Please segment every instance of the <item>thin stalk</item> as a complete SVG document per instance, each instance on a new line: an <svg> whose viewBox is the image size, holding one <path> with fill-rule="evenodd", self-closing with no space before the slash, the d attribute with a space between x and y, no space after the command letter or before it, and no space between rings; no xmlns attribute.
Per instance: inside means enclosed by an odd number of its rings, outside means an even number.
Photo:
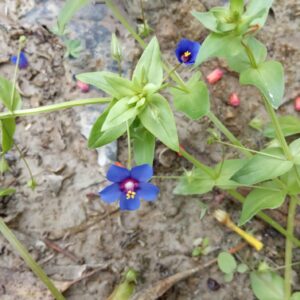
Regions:
<svg viewBox="0 0 300 300"><path fill-rule="evenodd" d="M263 152L254 150L248 148L242 147L232 144L218 140L216 142L227 146L236 148L242 150L248 151L252 153L258 154L264 156L269 157L280 160L285 161L286 161L286 159L281 157Z"/></svg>
<svg viewBox="0 0 300 300"><path fill-rule="evenodd" d="M130 130L128 121L126 121L127 132L127 136L128 150L128 155L127 168L130 169L131 169L132 165L131 152L131 143Z"/></svg>
<svg viewBox="0 0 300 300"><path fill-rule="evenodd" d="M292 287L291 289L292 279L292 261L293 243L290 239L286 239L285 256L285 269L284 284L285 296L284 300L289 300L291 295ZM297 204L297 198L295 197L291 197L289 207L288 216L287 227L287 231L290 236L292 236L294 232L294 227Z"/></svg>
<svg viewBox="0 0 300 300"><path fill-rule="evenodd" d="M34 108L18 110L16 110L13 112L6 112L0 113L0 120L9 118L14 117L27 116L32 115L36 115L42 113L47 113L70 108L77 106L81 106L95 104L100 104L107 103L111 102L111 98L90 98L88 99L84 99L76 100L60 103Z"/></svg>
<svg viewBox="0 0 300 300"><path fill-rule="evenodd" d="M172 180L172 179L176 180L182 178L182 176L175 176L161 175L157 175L152 177L154 179L168 179Z"/></svg>
<svg viewBox="0 0 300 300"><path fill-rule="evenodd" d="M215 178L216 175L213 169L205 165L188 153L183 149L181 148L179 152L179 153L189 161L195 166L203 171L212 178Z"/></svg>
<svg viewBox="0 0 300 300"><path fill-rule="evenodd" d="M261 212L257 214L257 218L258 217L267 223L276 230L284 236L285 236L287 240L291 241L294 245L300 248L300 240L296 239L291 233L286 230L279 224L274 220L266 214L262 212ZM244 197L238 192L234 190L230 190L226 192L233 197L241 203L244 203L245 201L245 197Z"/></svg>
<svg viewBox="0 0 300 300"><path fill-rule="evenodd" d="M289 148L283 133L279 122L275 112L273 108L264 95L263 97L264 103L267 111L270 117L276 133L277 139L278 139L287 159L292 160L292 155Z"/></svg>
<svg viewBox="0 0 300 300"><path fill-rule="evenodd" d="M210 111L207 115L207 116L210 120L226 137L232 144L238 147L240 147L241 151L246 157L250 157L252 156L250 151L246 149L241 149L244 148L241 142L227 129L219 119L215 116L213 112Z"/></svg>
<svg viewBox="0 0 300 300"><path fill-rule="evenodd" d="M56 300L65 300L64 296L60 293L60 292L54 285L51 280L46 274L43 270L32 257L24 246L21 244L13 233L7 226L2 218L0 218L0 231L12 246L19 254L30 268L40 280L44 283L51 293Z"/></svg>

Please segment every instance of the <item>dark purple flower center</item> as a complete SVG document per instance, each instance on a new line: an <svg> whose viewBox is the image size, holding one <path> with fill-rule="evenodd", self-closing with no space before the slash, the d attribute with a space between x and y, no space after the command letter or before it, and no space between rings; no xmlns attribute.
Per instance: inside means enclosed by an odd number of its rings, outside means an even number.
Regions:
<svg viewBox="0 0 300 300"><path fill-rule="evenodd" d="M120 183L120 187L121 191L125 193L127 199L132 199L135 197L136 193L135 191L138 189L139 185L138 181L132 178L128 178L126 179Z"/></svg>
<svg viewBox="0 0 300 300"><path fill-rule="evenodd" d="M181 56L182 61L185 63L189 61L191 57L191 52L189 51L185 51Z"/></svg>

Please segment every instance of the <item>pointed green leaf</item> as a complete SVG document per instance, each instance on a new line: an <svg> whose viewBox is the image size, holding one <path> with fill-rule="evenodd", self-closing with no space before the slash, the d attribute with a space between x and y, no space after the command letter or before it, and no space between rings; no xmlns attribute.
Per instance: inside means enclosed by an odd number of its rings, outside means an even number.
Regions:
<svg viewBox="0 0 300 300"><path fill-rule="evenodd" d="M14 145L14 141L13 139L16 127L15 119L13 118L8 118L10 119L5 119L0 121L1 125L2 143L2 149L3 153L5 153L10 150L13 146Z"/></svg>
<svg viewBox="0 0 300 300"><path fill-rule="evenodd" d="M133 143L134 159L137 165L146 164L153 165L154 154L155 148L155 137L146 129L142 126L137 126L139 127L134 128L132 133Z"/></svg>
<svg viewBox="0 0 300 300"><path fill-rule="evenodd" d="M218 21L214 14L211 12L199 12L193 11L192 14L203 26L211 31L218 33L222 33L221 32L218 28Z"/></svg>
<svg viewBox="0 0 300 300"><path fill-rule="evenodd" d="M293 158L293 159L295 163L295 164L300 165L300 138L295 140L289 145L289 149L290 148Z"/></svg>
<svg viewBox="0 0 300 300"><path fill-rule="evenodd" d="M241 36L234 36L233 34L225 35L214 33L210 33L203 43L200 50L195 63L195 66L197 66L208 59L208 58L217 57L227 58L229 56L234 56L240 52L241 44Z"/></svg>
<svg viewBox="0 0 300 300"><path fill-rule="evenodd" d="M242 184L250 185L278 177L289 171L293 166L293 162L285 160L285 157L280 148L270 148L262 151L263 152L275 156L275 157L271 157L259 154L256 155L249 159L247 163L232 177L233 180L238 182ZM280 158L281 159L274 158L276 157Z"/></svg>
<svg viewBox="0 0 300 300"><path fill-rule="evenodd" d="M247 6L246 11L244 18L249 18L251 22L250 21L250 25L259 25L261 28L264 25L268 15L269 10L272 6L273 0L265 0L263 1L251 0Z"/></svg>
<svg viewBox="0 0 300 300"><path fill-rule="evenodd" d="M134 103L133 105L128 104L131 98L129 97L124 97L116 102L109 111L107 116L102 127L102 131L106 131L107 130L115 127L122 124L130 119L134 119L136 116L138 112L138 110Z"/></svg>
<svg viewBox="0 0 300 300"><path fill-rule="evenodd" d="M70 20L77 11L89 2L89 0L67 0L60 12L58 18L57 23L59 36L64 34L65 27Z"/></svg>
<svg viewBox="0 0 300 300"><path fill-rule="evenodd" d="M284 298L284 282L283 278L274 272L272 271L265 271L261 272L257 271L255 272L251 272L250 277L251 283L251 287L256 297L260 300L283 300Z"/></svg>
<svg viewBox="0 0 300 300"><path fill-rule="evenodd" d="M11 188L0 188L0 197L8 196L13 194L17 191L15 189Z"/></svg>
<svg viewBox="0 0 300 300"><path fill-rule="evenodd" d="M230 9L232 13L237 12L238 14L242 14L244 10L244 0L230 0Z"/></svg>
<svg viewBox="0 0 300 300"><path fill-rule="evenodd" d="M140 120L144 127L169 148L175 151L179 151L179 145L177 131L175 122L174 117L168 102L164 97L159 94L153 94L147 99L148 103L146 107L139 115Z"/></svg>
<svg viewBox="0 0 300 300"><path fill-rule="evenodd" d="M300 173L300 166L298 165L293 168L288 172L279 178L286 186L286 189L289 194L291 195L295 195L300 194L300 181L298 178L298 177ZM296 169L297 167L297 171Z"/></svg>
<svg viewBox="0 0 300 300"><path fill-rule="evenodd" d="M13 84L8 80L3 77L0 76L0 99L8 110L12 112L17 109L21 108L21 106L22 104L20 95L16 89L15 88L13 100L12 98L13 90Z"/></svg>
<svg viewBox="0 0 300 300"><path fill-rule="evenodd" d="M188 91L184 91L180 89L176 88L171 88L170 91L173 97L174 103L175 108L179 111L184 112L190 119L196 120L204 116L209 112L210 108L209 95L208 90L204 82L200 81L200 73L196 72L192 77L186 84L185 86Z"/></svg>
<svg viewBox="0 0 300 300"><path fill-rule="evenodd" d="M297 293L294 293L290 299L291 300L300 300L300 292L295 292Z"/></svg>
<svg viewBox="0 0 300 300"><path fill-rule="evenodd" d="M297 117L291 116L286 116L278 117L278 120L280 124L280 126L283 132L284 136L289 136L294 135L300 133L300 119ZM269 122L266 126L264 132L264 136L268 137L269 138L274 138L277 136L276 135L272 122Z"/></svg>
<svg viewBox="0 0 300 300"><path fill-rule="evenodd" d="M116 74L105 71L97 72L83 73L75 76L77 79L83 82L87 83L96 87L108 94L118 99L128 96L132 96L136 94L136 91L133 83L127 79L121 77Z"/></svg>
<svg viewBox="0 0 300 300"><path fill-rule="evenodd" d="M258 213L262 210L267 209L274 209L280 207L283 203L287 194L283 191L276 191L260 189L253 189L248 195L244 203L239 223L240 226L246 223ZM267 184L266 188L274 186L274 185ZM262 188L265 186L261 186Z"/></svg>
<svg viewBox="0 0 300 300"><path fill-rule="evenodd" d="M126 125L124 124L117 126L105 131L102 131L102 127L105 120L112 105L110 105L100 116L94 124L90 133L88 141L88 147L92 149L94 149L110 143L118 138L123 135L126 130Z"/></svg>
<svg viewBox="0 0 300 300"><path fill-rule="evenodd" d="M148 83L152 83L159 86L162 84L163 76L163 72L161 59L161 55L158 42L156 37L154 37L147 46L137 64L133 74L133 79L139 82L141 86L143 86Z"/></svg>
<svg viewBox="0 0 300 300"><path fill-rule="evenodd" d="M246 70L241 73L240 78L240 84L252 85L256 86L273 107L277 109L281 105L283 97L284 91L284 73L282 65L276 61L269 61L259 64L257 68L251 68Z"/></svg>

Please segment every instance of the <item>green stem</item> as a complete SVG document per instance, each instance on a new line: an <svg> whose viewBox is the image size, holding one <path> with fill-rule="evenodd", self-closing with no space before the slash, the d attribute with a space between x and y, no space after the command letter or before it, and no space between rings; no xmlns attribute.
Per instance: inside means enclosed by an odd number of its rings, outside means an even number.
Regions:
<svg viewBox="0 0 300 300"><path fill-rule="evenodd" d="M131 158L131 143L130 130L128 121L126 121L127 132L127 136L128 150L128 155L127 168L130 169L131 169L132 165Z"/></svg>
<svg viewBox="0 0 300 300"><path fill-rule="evenodd" d="M216 175L213 169L205 165L198 160L183 149L181 148L179 152L179 153L189 161L196 167L200 169L212 178L215 178Z"/></svg>
<svg viewBox="0 0 300 300"><path fill-rule="evenodd" d="M56 300L65 300L64 296L60 293L60 292L54 285L50 279L43 270L35 261L24 246L21 244L13 233L7 226L2 218L0 218L0 231L12 246L20 255L35 274L46 286Z"/></svg>
<svg viewBox="0 0 300 300"><path fill-rule="evenodd" d="M300 240L296 239L291 233L286 230L279 224L274 220L266 214L262 212L261 212L257 214L258 217L267 223L284 236L285 236L287 240L288 240L296 246L300 248ZM245 201L245 197L244 197L238 192L234 190L230 190L226 192L233 197L241 203L244 203Z"/></svg>
<svg viewBox="0 0 300 300"><path fill-rule="evenodd" d="M217 128L221 131L232 144L236 146L241 148L241 151L246 157L252 157L251 152L246 149L242 149L243 148L244 148L241 142L227 129L219 119L215 116L213 112L210 111L207 115L207 116L216 127Z"/></svg>
<svg viewBox="0 0 300 300"><path fill-rule="evenodd" d="M13 112L6 112L0 113L0 120L9 118L14 117L26 116L31 115L36 115L36 114L52 112L65 109L71 108L77 106L89 105L94 104L98 104L109 103L111 100L111 98L90 98L88 99L84 99L76 100L60 103L34 108L28 109L16 110Z"/></svg>
<svg viewBox="0 0 300 300"><path fill-rule="evenodd" d="M289 300L291 295L292 287L291 289L292 279L292 259L293 247L293 243L290 239L286 239L285 256L285 269L284 284L285 296L284 300ZM287 228L287 233L291 236L293 235L294 231L294 223L297 205L297 198L293 196L290 200L288 215Z"/></svg>
<svg viewBox="0 0 300 300"><path fill-rule="evenodd" d="M174 179L176 180L182 178L182 176L175 176L161 175L156 175L151 178L156 179L172 179L170 180Z"/></svg>
<svg viewBox="0 0 300 300"><path fill-rule="evenodd" d="M267 111L270 117L276 133L277 138L284 152L287 159L292 160L292 155L289 148L283 133L279 122L275 112L273 108L267 99L263 96L264 103Z"/></svg>

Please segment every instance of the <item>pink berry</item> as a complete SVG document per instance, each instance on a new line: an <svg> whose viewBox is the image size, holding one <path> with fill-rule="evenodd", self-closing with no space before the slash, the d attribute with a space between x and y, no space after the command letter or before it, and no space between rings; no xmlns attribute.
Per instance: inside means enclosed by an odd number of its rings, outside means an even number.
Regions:
<svg viewBox="0 0 300 300"><path fill-rule="evenodd" d="M224 72L219 68L217 68L213 71L206 77L208 82L211 84L213 84L220 80L223 76Z"/></svg>
<svg viewBox="0 0 300 300"><path fill-rule="evenodd" d="M85 93L89 92L89 85L85 83L78 80L76 83L76 85L81 91L81 92Z"/></svg>
<svg viewBox="0 0 300 300"><path fill-rule="evenodd" d="M228 102L230 106L237 107L240 105L240 100L237 94L238 93L232 93L229 98L229 102Z"/></svg>
<svg viewBox="0 0 300 300"><path fill-rule="evenodd" d="M294 102L294 107L296 111L300 112L300 96L296 98Z"/></svg>

